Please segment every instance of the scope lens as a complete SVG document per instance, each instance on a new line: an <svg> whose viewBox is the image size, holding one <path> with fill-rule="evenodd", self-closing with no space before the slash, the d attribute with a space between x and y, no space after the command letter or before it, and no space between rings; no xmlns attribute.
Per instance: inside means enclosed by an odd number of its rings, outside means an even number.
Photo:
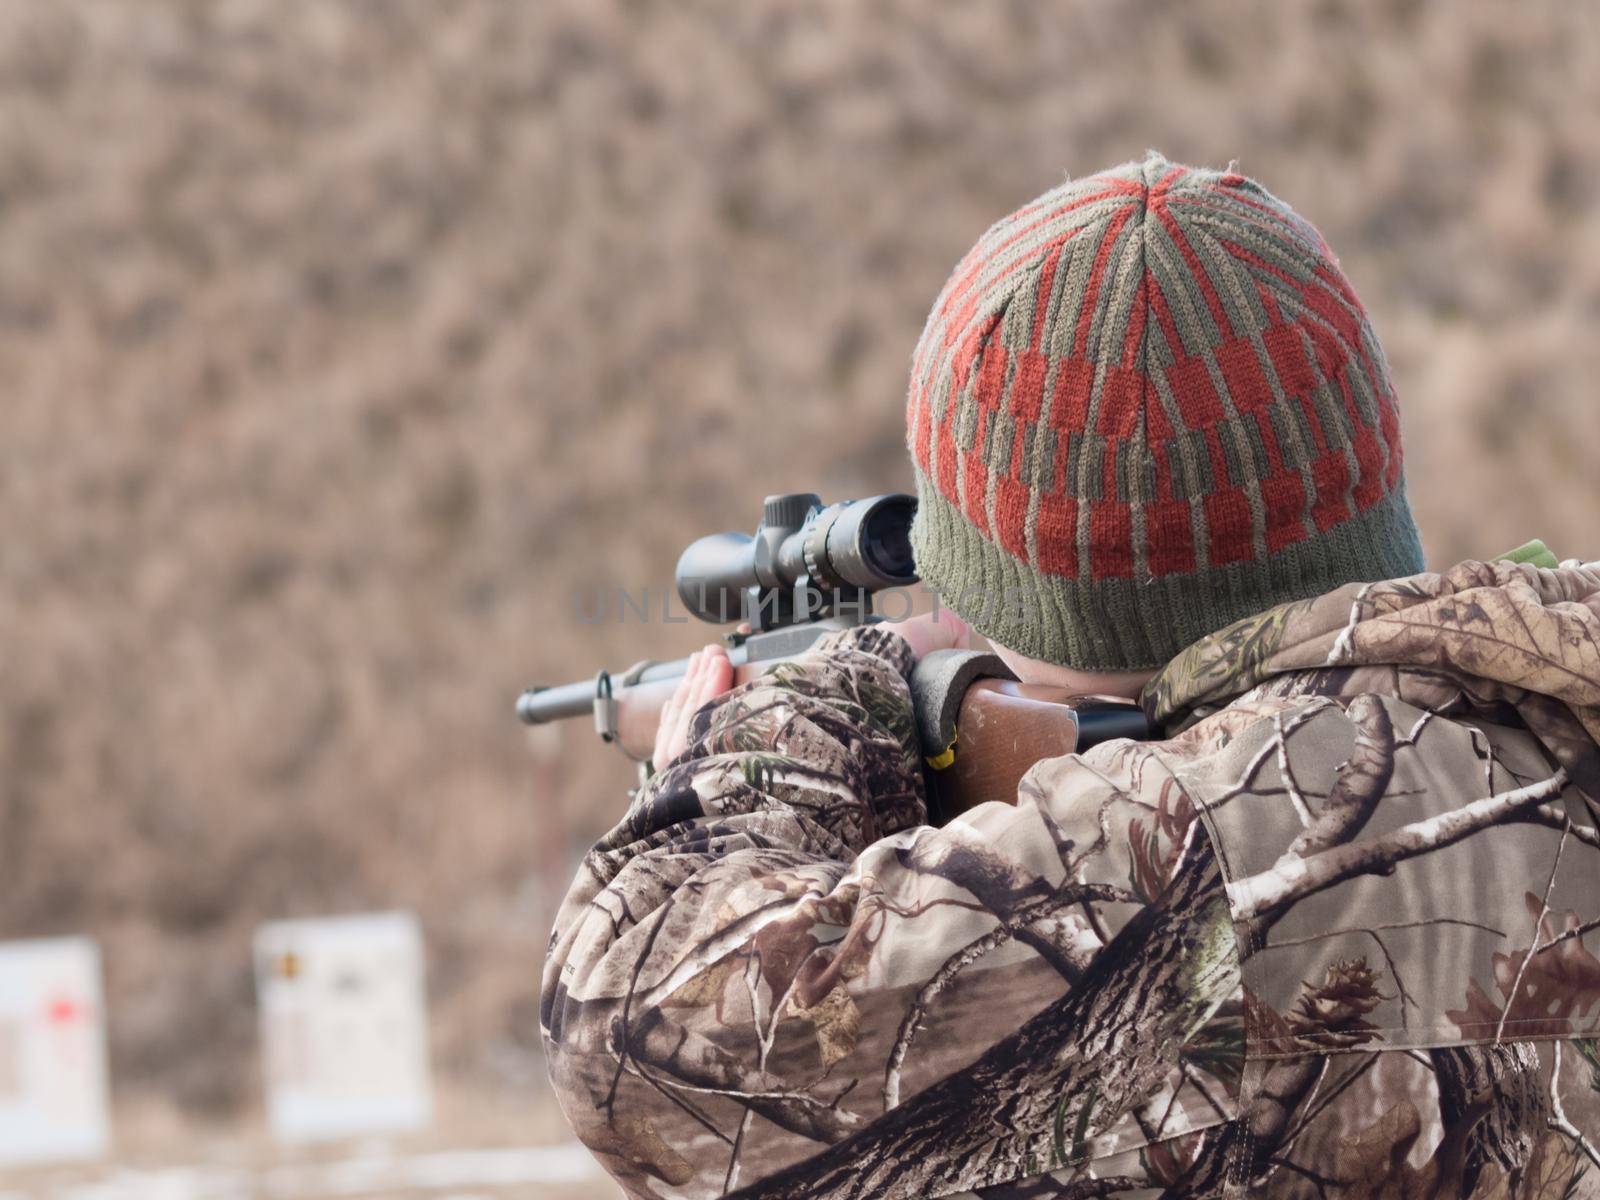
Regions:
<svg viewBox="0 0 1600 1200"><path fill-rule="evenodd" d="M869 515L862 530L861 543L863 555L875 570L888 578L914 580L915 572L909 534L916 503L910 497L894 497L875 507Z"/></svg>

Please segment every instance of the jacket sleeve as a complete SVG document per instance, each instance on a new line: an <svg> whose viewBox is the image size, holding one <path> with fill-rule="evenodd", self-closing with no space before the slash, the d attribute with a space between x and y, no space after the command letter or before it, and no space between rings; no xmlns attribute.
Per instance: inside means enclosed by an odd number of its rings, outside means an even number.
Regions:
<svg viewBox="0 0 1600 1200"><path fill-rule="evenodd" d="M869 626L841 633L696 714L689 750L646 784L621 822L589 852L560 912L544 974L541 1014L552 1080L574 1130L625 1186L642 1194L717 1195L787 1168L827 1174L826 1151L850 1139L849 1160L929 1158L955 1119L981 1126L967 1136L991 1147L923 1183L946 1191L1027 1176L1105 1133L1110 1151L1150 1137L1113 1131L1115 1105L1055 1113L1056 1094L1028 1097L1036 1083L983 1074L986 1048L1026 1061L1066 1035L1063 1017L1019 1042L1053 1008L1066 1003L1103 946L1148 905L1199 835L1192 815L1135 801L1128 781L1084 764L1071 778L1082 805L1062 806L1060 772L1047 793L1025 789L1018 805L987 805L938 830L928 826L908 688L912 652L898 634ZM1192 1128L1183 1099L1168 1097L1156 1134ZM910 1097L924 1128L891 1128L883 1114ZM1008 1122L1039 1136L994 1152L995 1130ZM1227 920L1218 882L1208 877L1209 918ZM1159 1092L1159 1072L1129 1086Z"/></svg>

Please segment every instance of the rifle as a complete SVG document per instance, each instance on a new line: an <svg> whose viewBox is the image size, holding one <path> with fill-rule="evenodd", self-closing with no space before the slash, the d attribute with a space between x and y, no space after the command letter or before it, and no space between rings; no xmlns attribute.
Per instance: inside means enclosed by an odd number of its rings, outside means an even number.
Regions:
<svg viewBox="0 0 1600 1200"><path fill-rule="evenodd" d="M690 613L711 624L743 623L726 637L736 685L757 677L777 662L796 657L831 632L884 619L871 611L874 593L917 583L908 534L916 505L910 495L894 493L824 506L814 493L769 495L755 534L721 533L699 538L684 550L675 569L678 595ZM931 816L938 824L987 800L1015 801L1017 783L1034 762L1074 752L1113 738L1151 736L1148 723L1138 706L1118 698L1079 695L1057 687L1019 682L998 657L985 652L942 650L925 655L912 673L911 692L926 769ZM592 680L525 690L516 703L517 717L531 726L592 713L600 740L615 745L640 765L641 781L646 777L660 714L688 666L688 658L664 662L643 660L616 676L603 668Z"/></svg>

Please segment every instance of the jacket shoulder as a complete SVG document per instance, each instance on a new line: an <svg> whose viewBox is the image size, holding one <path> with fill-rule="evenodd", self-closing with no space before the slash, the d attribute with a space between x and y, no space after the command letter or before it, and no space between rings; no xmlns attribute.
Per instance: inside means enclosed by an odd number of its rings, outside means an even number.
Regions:
<svg viewBox="0 0 1600 1200"><path fill-rule="evenodd" d="M1420 1047L1551 1036L1591 1037L1600 1032L1600 963L1576 935L1559 967L1547 942L1600 914L1600 836L1566 819L1578 798L1548 753L1524 727L1439 712L1382 691L1337 696L1249 694L1172 739L1152 746L1199 810L1217 848L1241 945L1253 1056L1293 1055L1315 1047L1330 1050Z"/></svg>

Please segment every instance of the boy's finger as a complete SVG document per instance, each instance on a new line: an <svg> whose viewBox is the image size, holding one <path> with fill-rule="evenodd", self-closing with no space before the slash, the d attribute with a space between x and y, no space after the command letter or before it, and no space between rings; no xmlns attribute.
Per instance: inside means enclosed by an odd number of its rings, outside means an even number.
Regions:
<svg viewBox="0 0 1600 1200"><path fill-rule="evenodd" d="M712 695L717 696L730 690L733 686L734 672L732 664L725 650L720 646L714 648L715 652L710 658L708 667L709 677L713 685Z"/></svg>
<svg viewBox="0 0 1600 1200"><path fill-rule="evenodd" d="M700 653L700 660L697 677L694 684L695 710L718 695L727 688L719 685L721 669L727 662L725 653L720 646L710 645Z"/></svg>
<svg viewBox="0 0 1600 1200"><path fill-rule="evenodd" d="M686 669L663 708L659 721L655 746L652 756L652 762L658 769L677 756L684 743L686 701L700 657L698 652L691 656Z"/></svg>
<svg viewBox="0 0 1600 1200"><path fill-rule="evenodd" d="M677 682L663 710L662 719L662 728L670 728L672 719L681 711L684 701L685 693L695 665L695 658L691 656L684 673Z"/></svg>

